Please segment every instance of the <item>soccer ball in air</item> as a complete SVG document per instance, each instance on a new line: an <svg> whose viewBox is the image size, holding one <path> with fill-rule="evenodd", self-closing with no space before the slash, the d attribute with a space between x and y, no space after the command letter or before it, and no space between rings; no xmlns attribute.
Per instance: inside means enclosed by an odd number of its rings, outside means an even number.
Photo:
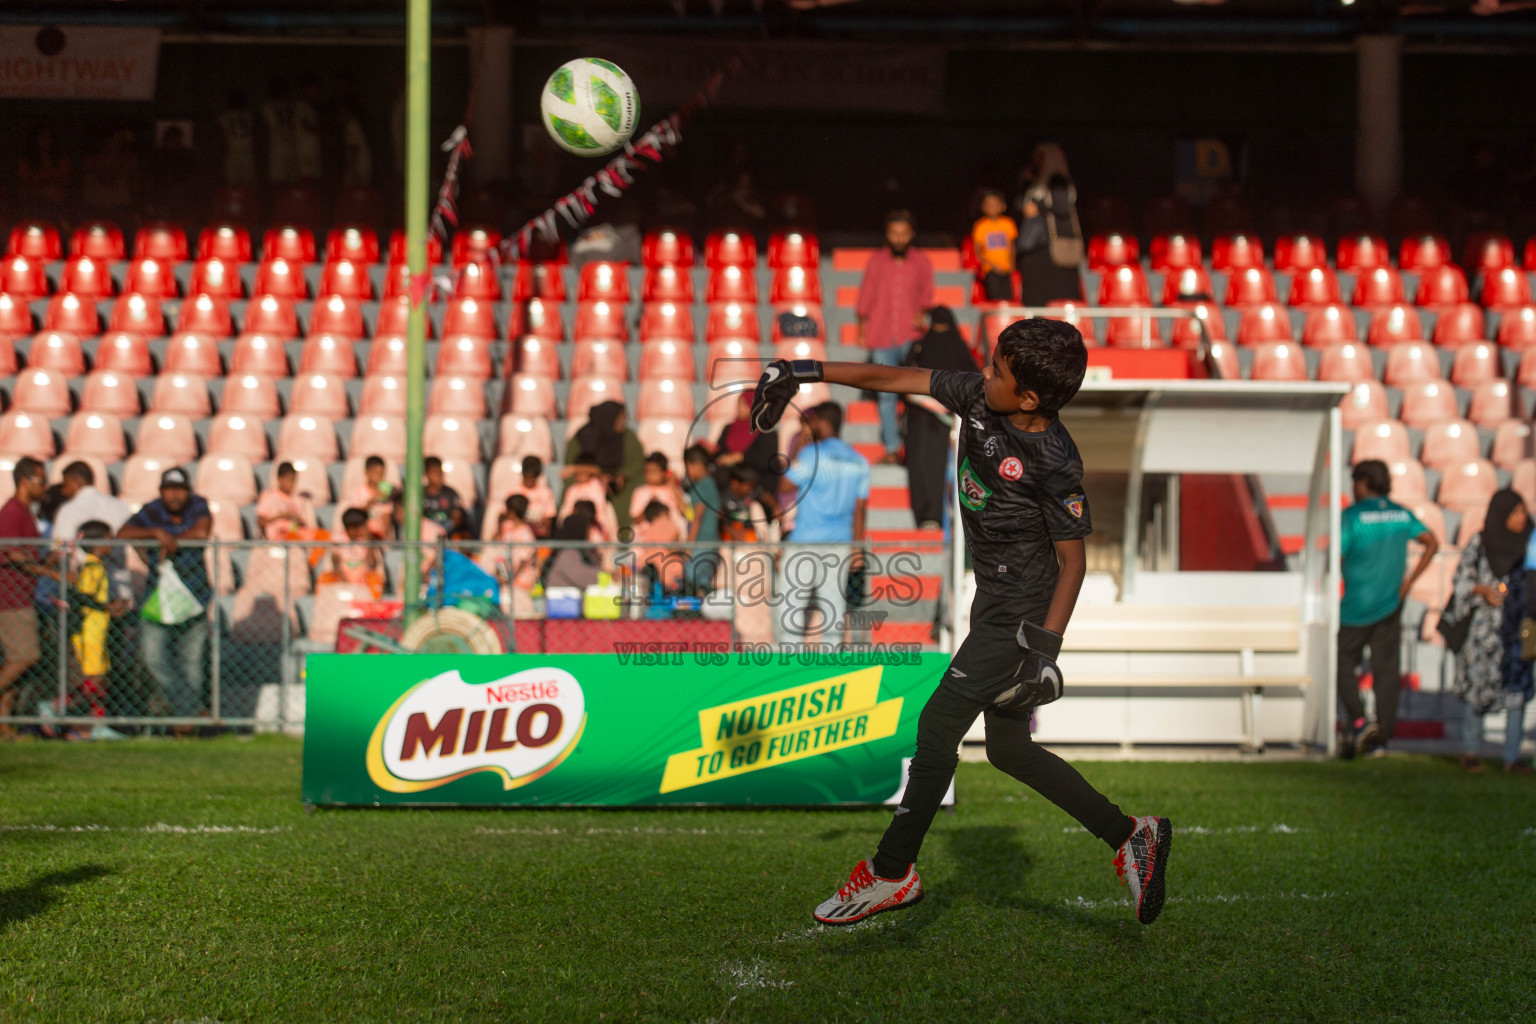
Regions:
<svg viewBox="0 0 1536 1024"><path fill-rule="evenodd" d="M550 76L541 95L541 108L545 126L556 143L568 152L585 156L604 156L620 148L631 138L639 118L639 97L634 83L624 71L612 62L596 58L581 58L565 63Z"/></svg>

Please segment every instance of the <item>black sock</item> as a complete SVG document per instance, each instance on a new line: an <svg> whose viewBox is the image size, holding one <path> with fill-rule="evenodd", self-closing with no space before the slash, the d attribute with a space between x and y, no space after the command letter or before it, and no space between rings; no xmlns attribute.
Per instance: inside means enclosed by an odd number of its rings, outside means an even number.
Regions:
<svg viewBox="0 0 1536 1024"><path fill-rule="evenodd" d="M1115 833L1103 837L1112 849L1117 850L1128 840L1135 830L1135 818L1125 815L1122 829Z"/></svg>
<svg viewBox="0 0 1536 1024"><path fill-rule="evenodd" d="M897 861L877 852L870 865L870 869L876 877L889 880L898 880L905 876L911 864Z"/></svg>

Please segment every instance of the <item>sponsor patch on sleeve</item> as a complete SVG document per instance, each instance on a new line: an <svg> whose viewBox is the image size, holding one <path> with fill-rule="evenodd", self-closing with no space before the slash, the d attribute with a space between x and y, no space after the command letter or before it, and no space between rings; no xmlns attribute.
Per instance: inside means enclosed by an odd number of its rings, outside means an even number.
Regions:
<svg viewBox="0 0 1536 1024"><path fill-rule="evenodd" d="M1068 496L1067 498L1063 499L1063 503L1069 513L1075 518L1081 518L1084 510L1085 495L1077 493Z"/></svg>

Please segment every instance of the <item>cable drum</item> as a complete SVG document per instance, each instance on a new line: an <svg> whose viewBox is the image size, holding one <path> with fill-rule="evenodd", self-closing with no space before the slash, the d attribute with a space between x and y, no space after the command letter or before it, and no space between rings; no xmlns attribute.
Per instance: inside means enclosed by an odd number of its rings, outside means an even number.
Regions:
<svg viewBox="0 0 1536 1024"><path fill-rule="evenodd" d="M493 627L480 617L462 609L450 607L422 614L401 634L400 645L414 652L425 653L507 654L506 645Z"/></svg>

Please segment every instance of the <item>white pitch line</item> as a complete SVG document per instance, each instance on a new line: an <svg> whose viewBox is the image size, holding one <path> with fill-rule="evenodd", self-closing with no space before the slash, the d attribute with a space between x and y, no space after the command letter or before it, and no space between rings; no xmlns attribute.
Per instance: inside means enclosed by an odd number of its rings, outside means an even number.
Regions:
<svg viewBox="0 0 1536 1024"><path fill-rule="evenodd" d="M1279 901L1322 901L1348 896L1348 891L1324 892L1318 893L1287 892L1264 894L1218 894L1168 897L1164 903L1183 903L1226 904L1246 902ZM1079 896L1061 901L1064 906L1070 909L1097 909L1105 907L1130 907L1130 901L1127 897L1094 899Z"/></svg>
<svg viewBox="0 0 1536 1024"><path fill-rule="evenodd" d="M474 834L497 835L592 836L598 835L627 836L658 835L663 836L747 835L765 835L767 830L755 829L660 828L597 828L501 828L475 827Z"/></svg>
<svg viewBox="0 0 1536 1024"><path fill-rule="evenodd" d="M802 930L786 932L774 940L774 944L813 938L826 935L843 934L876 930L889 926L895 922L895 917L889 913L870 917L850 925L836 926L829 926L817 923Z"/></svg>
<svg viewBox="0 0 1536 1024"><path fill-rule="evenodd" d="M1201 836L1241 834L1297 834L1313 831L1304 827L1295 827L1282 823L1274 823L1269 825L1250 825L1217 827L1174 825L1174 833L1176 837L1188 835ZM1079 834L1088 835L1088 831L1080 826L1064 826L1062 830L1063 834Z"/></svg>
<svg viewBox="0 0 1536 1024"><path fill-rule="evenodd" d="M769 976L773 968L763 959L755 959L751 961L728 961L722 964L722 968L729 976L732 984L738 988L759 988L786 989L794 985L794 981L775 979Z"/></svg>
<svg viewBox="0 0 1536 1024"><path fill-rule="evenodd" d="M183 826L157 823L145 826L113 826L97 824L77 825L31 824L0 825L0 832L89 833L189 834L269 834L291 830L291 826L278 826L266 827L235 825L209 825Z"/></svg>

